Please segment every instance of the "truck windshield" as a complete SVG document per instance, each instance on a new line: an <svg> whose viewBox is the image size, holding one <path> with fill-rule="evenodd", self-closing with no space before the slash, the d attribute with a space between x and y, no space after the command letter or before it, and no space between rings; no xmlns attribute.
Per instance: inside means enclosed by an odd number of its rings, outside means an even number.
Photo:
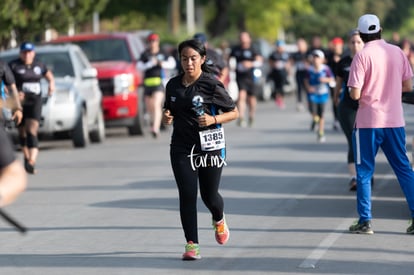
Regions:
<svg viewBox="0 0 414 275"><path fill-rule="evenodd" d="M87 56L91 62L112 61L120 61L133 62L129 52L128 47L125 40L123 39L110 38L110 39L89 40L85 41L72 41L80 46Z"/></svg>

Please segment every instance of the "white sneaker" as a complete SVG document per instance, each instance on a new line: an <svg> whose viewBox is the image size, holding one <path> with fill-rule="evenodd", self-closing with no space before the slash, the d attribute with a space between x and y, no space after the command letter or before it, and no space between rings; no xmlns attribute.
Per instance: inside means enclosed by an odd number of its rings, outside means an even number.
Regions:
<svg viewBox="0 0 414 275"><path fill-rule="evenodd" d="M299 112L303 112L304 111L304 107L302 103L298 103L296 107L296 110Z"/></svg>
<svg viewBox="0 0 414 275"><path fill-rule="evenodd" d="M318 142L321 143L325 143L326 142L326 138L325 135L322 135L318 136Z"/></svg>

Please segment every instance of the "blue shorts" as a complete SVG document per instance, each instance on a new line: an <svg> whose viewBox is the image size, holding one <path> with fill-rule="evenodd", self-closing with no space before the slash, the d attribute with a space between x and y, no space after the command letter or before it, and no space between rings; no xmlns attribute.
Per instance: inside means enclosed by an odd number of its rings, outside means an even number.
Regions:
<svg viewBox="0 0 414 275"><path fill-rule="evenodd" d="M320 95L319 94L309 93L308 95L309 101L313 103L322 104L327 102L329 98L329 93L324 94Z"/></svg>

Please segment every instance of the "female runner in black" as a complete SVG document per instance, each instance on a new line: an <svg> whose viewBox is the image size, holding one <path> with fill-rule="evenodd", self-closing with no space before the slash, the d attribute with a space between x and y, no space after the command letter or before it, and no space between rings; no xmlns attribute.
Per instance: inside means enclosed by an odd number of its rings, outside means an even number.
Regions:
<svg viewBox="0 0 414 275"><path fill-rule="evenodd" d="M211 73L211 69L206 63L206 47L197 40L187 40L179 44L178 51L183 73L171 79L166 86L166 97L164 107L164 123L169 124L173 123L173 131L171 140L170 155L171 163L179 194L181 221L187 243L182 259L187 260L200 259L198 240L197 215L197 195L199 182L201 198L212 215L216 241L220 244L225 244L230 236L223 212L224 206L223 199L218 191L223 167L225 163L225 139L222 124L237 119L239 115L238 109L220 81Z"/></svg>

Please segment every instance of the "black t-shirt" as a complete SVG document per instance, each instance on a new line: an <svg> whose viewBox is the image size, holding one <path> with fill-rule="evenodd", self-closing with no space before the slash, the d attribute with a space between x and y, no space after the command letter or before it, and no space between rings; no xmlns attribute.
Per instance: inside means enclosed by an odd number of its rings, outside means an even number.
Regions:
<svg viewBox="0 0 414 275"><path fill-rule="evenodd" d="M344 56L344 55L341 54L339 57L339 61L336 61L335 60L335 56L334 52L330 51L327 54L327 64L331 69L334 75L337 75L338 66L339 62Z"/></svg>
<svg viewBox="0 0 414 275"><path fill-rule="evenodd" d="M174 146L177 150L188 153L195 144L195 153L200 152L200 142L199 131L221 127L221 125L211 125L205 128L199 127L198 121L198 117L194 109L192 101L195 96L201 96L203 99L203 109L206 114L213 115L217 115L220 111L227 112L233 110L236 106L234 102L225 89L222 83L211 74L203 72L199 79L191 85L186 88L182 83L183 73L169 80L166 87L166 96L164 108L170 110L174 117L173 124L174 128L171 140L171 146Z"/></svg>
<svg viewBox="0 0 414 275"><path fill-rule="evenodd" d="M260 55L256 49L252 47L245 49L239 45L234 47L231 51L230 55L231 57L235 57L237 63L236 68L236 77L239 78L252 78L253 80L253 69L255 68L244 68L242 64L243 61L255 61L256 57Z"/></svg>
<svg viewBox="0 0 414 275"><path fill-rule="evenodd" d="M0 169L4 168L13 162L16 158L14 153L13 146L9 138L9 137L3 127L0 127Z"/></svg>
<svg viewBox="0 0 414 275"><path fill-rule="evenodd" d="M169 56L163 52L161 51L155 54L151 53L148 49L141 55L140 61L144 63L146 63L150 61L150 60L154 58L159 61L165 61L167 60ZM145 70L145 78L152 77L163 77L162 74L162 67L158 64L155 65Z"/></svg>
<svg viewBox="0 0 414 275"><path fill-rule="evenodd" d="M274 71L281 71L285 72L286 70L286 64L288 63L289 59L289 54L285 52L282 52L274 51L270 54L269 59L276 65L271 68Z"/></svg>
<svg viewBox="0 0 414 275"><path fill-rule="evenodd" d="M359 109L358 108L358 101L354 100L350 97L349 90L347 86L352 59L350 55L343 57L338 63L336 67L337 69L337 76L342 78L343 82L341 89L342 91L340 98L341 98L341 103L355 110Z"/></svg>
<svg viewBox="0 0 414 275"><path fill-rule="evenodd" d="M5 63L2 61L0 61L0 78L4 83L7 87L8 86L15 83L15 79L14 76L7 63Z"/></svg>
<svg viewBox="0 0 414 275"><path fill-rule="evenodd" d="M307 70L308 57L310 53L311 52L298 52L300 51L296 52L291 55L291 59L292 59L295 65L297 73L298 72L306 72Z"/></svg>
<svg viewBox="0 0 414 275"><path fill-rule="evenodd" d="M222 70L227 66L223 58L219 53L212 49L208 48L206 50L207 54L207 58L206 63L207 65L212 67L216 76L220 76Z"/></svg>
<svg viewBox="0 0 414 275"><path fill-rule="evenodd" d="M31 85L34 83L40 83L40 81L45 75L48 71L47 67L44 64L35 59L31 65L25 65L20 58L14 60L9 63L10 68L14 75L16 83L17 88L19 91L28 92L35 94L37 94L37 90L36 85ZM40 84L39 87L40 89ZM27 86L27 91L26 89Z"/></svg>

